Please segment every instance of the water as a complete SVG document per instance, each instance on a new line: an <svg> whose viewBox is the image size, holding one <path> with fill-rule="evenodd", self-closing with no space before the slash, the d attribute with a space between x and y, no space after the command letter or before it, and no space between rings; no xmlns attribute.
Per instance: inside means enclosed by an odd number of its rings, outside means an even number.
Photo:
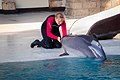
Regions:
<svg viewBox="0 0 120 80"><path fill-rule="evenodd" d="M82 58L84 59L78 58L63 58L59 59L43 60L36 61L22 62L18 62L4 63L0 63L0 80L120 80L120 56L107 56L109 60L104 63L98 60L94 59Z"/></svg>

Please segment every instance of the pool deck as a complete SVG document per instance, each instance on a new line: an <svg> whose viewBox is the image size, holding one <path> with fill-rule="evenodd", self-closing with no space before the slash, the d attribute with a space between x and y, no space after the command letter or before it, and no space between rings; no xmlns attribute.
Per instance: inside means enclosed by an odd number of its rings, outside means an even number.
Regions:
<svg viewBox="0 0 120 80"><path fill-rule="evenodd" d="M25 13L21 14L7 15L0 14L0 48L0 63L7 62L14 62L29 61L38 60L53 59L57 58L72 57L80 57L80 55L79 54L75 54L71 53L70 54L69 56L60 57L59 55L64 52L63 48L59 49L53 49L35 48L30 48L30 43L36 39L42 39L40 32L41 23L43 22L46 17L47 16L54 13L54 12L37 12L35 13ZM117 55L120 55L120 41L119 39L116 39L112 40L100 41L104 48L107 55L113 55L114 52L116 56ZM67 19L68 26L70 26L75 20L76 19Z"/></svg>
<svg viewBox="0 0 120 80"><path fill-rule="evenodd" d="M42 23L47 16L51 14L53 14L56 12L38 12L34 13L30 13L16 14L6 15L0 14L0 45L1 43L0 50L0 63L7 62L16 62L27 61L40 60L51 59L58 58L63 58L58 56L63 52L65 51L61 48L62 49L52 49L36 48L30 48L30 44L36 39L42 39L40 32L40 28ZM69 56L64 56L67 57L74 57L77 55L72 54ZM71 22L75 20L70 20Z"/></svg>

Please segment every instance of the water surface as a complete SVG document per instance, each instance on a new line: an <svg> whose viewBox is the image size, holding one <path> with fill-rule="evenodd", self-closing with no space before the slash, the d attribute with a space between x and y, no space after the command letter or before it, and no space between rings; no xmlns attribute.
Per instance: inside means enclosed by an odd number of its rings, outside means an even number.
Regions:
<svg viewBox="0 0 120 80"><path fill-rule="evenodd" d="M119 80L120 78L120 56L115 55L117 56L107 56L109 60L104 63L102 61L94 59L84 58L62 58L58 59L44 60L35 61L23 62L16 62L4 63L0 63L0 80Z"/></svg>

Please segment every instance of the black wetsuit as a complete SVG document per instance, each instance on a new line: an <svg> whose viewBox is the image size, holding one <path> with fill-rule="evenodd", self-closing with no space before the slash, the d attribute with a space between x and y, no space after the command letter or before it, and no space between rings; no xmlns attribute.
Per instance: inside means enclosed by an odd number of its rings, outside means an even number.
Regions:
<svg viewBox="0 0 120 80"><path fill-rule="evenodd" d="M41 42L41 46L45 48L61 48L62 45L61 44L57 39L53 39L47 36L46 28L47 26L47 21L49 17L56 17L53 15L49 16L43 23L41 28L41 32L43 37L43 40ZM55 22L55 18L52 25L51 33L57 36L61 37L60 34L59 29L60 25L59 25Z"/></svg>
<svg viewBox="0 0 120 80"><path fill-rule="evenodd" d="M37 45L38 47L42 47L41 46L47 49L56 48L61 48L62 46L62 44L57 40L59 36L61 39L61 36L59 31L59 27L61 26L62 31L62 35L63 37L66 36L67 32L66 31L66 24L64 20L63 23L61 25L58 25L55 20L55 15L51 15L47 17L47 18L43 23L41 27L41 31L43 39L42 40L42 41L37 40L39 39L35 40L32 44L31 42L31 48L35 48L33 47Z"/></svg>

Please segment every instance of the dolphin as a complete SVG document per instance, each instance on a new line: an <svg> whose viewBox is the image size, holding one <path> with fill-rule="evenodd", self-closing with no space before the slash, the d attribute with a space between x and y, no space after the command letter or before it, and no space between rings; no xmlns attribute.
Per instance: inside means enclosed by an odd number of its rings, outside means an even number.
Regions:
<svg viewBox="0 0 120 80"><path fill-rule="evenodd" d="M97 34L95 35L97 36L99 40L111 39L119 33L120 33L120 14L116 14L116 15L103 19L98 21L91 26L87 33L87 35Z"/></svg>
<svg viewBox="0 0 120 80"><path fill-rule="evenodd" d="M79 35L71 36L73 35L69 36L71 35L64 37L62 40L62 44L65 51L66 52L60 55L61 56L69 55L69 53L67 53L67 49L68 47L74 50L78 50L76 51L80 52L80 54L85 56L86 57L91 58L95 58L103 60L107 59L106 58L106 56L101 44L99 42L96 38L96 36L92 35L94 36L84 35Z"/></svg>

